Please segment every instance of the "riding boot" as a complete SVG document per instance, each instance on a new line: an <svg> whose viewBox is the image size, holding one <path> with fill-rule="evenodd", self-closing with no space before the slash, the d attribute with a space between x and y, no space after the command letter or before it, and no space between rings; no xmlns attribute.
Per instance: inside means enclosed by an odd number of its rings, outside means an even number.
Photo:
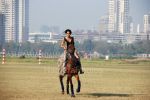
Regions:
<svg viewBox="0 0 150 100"><path fill-rule="evenodd" d="M84 71L82 69L81 63L82 62L78 61L79 65L79 68L80 74L84 74Z"/></svg>
<svg viewBox="0 0 150 100"><path fill-rule="evenodd" d="M77 87L76 91L78 94L80 92L81 84L80 80L78 80L78 89Z"/></svg>
<svg viewBox="0 0 150 100"><path fill-rule="evenodd" d="M72 83L71 85L71 97L75 97L74 93L74 89Z"/></svg>
<svg viewBox="0 0 150 100"><path fill-rule="evenodd" d="M80 70L80 74L84 74L84 70L83 72L81 68Z"/></svg>

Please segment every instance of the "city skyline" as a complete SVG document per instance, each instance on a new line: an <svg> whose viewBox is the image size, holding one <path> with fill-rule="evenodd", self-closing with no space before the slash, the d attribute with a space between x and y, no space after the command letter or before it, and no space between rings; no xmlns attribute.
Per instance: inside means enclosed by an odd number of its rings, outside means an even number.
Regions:
<svg viewBox="0 0 150 100"><path fill-rule="evenodd" d="M108 0L100 0L102 1L96 0L81 0L83 1L78 0L74 1L65 0L59 1L55 0L46 0L43 2L40 0L36 0L36 3L34 3L35 1L34 0L30 0L30 32L32 32L39 31L41 26L46 25L50 27L53 26L59 26L61 29L70 28L74 30L79 29L94 29L98 30L98 26L99 22L101 16L106 16L104 15L108 14ZM130 14L133 18L134 27L138 24L140 24L141 27L143 23L143 16L149 12L150 10L150 8L148 4L150 4L150 1L148 0L130 0L130 11L129 16ZM44 5L42 7L38 7L42 5L40 4Z"/></svg>
<svg viewBox="0 0 150 100"><path fill-rule="evenodd" d="M149 12L149 7L145 4L147 0L142 4L140 4L146 6L139 10L138 14L142 14L140 16L141 24L139 20L136 23L135 19L139 17L137 17L130 15L134 6L133 7L130 5L137 5L135 1L133 0L107 0L107 2L103 0L100 2L104 4L106 3L107 7L103 7L106 5L101 6L99 6L103 4L98 4L94 6L95 5L97 0L91 1L87 1L85 5L85 1L80 2L78 1L73 1L64 0L60 2L56 1L53 1L52 5L46 4L48 2L43 2L44 7L40 9L47 8L48 11L49 9L50 8L54 8L52 7L54 3L61 3L63 5L57 9L57 6L55 9L51 9L50 13L50 17L48 15L49 13L45 11L45 12L39 11L41 10L36 9L36 12L32 13L32 5L31 1L27 0L0 0L0 13L1 13L0 17L1 41L4 40L6 41L4 42L8 42L12 41L20 43L27 41L29 37L29 33L40 32L48 32L61 33L67 28L69 28L76 32L81 32L85 31L85 33L94 32L118 33L140 33L144 31L145 27L149 27L148 23L149 19L145 18L144 20L144 15L147 15ZM37 25L34 26L35 30L33 30L33 19L36 20L36 18L41 18L37 21ZM33 18L33 14L34 14L37 13L41 15L34 18ZM97 13L98 11L98 7L102 8L101 13ZM60 14L56 11L58 10L61 12L62 16L57 16L55 15ZM41 2L37 0L36 5L37 7L38 2ZM88 5L89 9L85 7ZM65 7L65 8L60 9L61 7ZM58 17L55 19L56 18L53 19L53 17ZM133 31L135 30L135 26L137 31ZM145 29L149 31L149 28ZM46 19L48 16L49 20ZM53 23L50 21L51 20L53 20ZM80 13L80 9L81 11L83 13ZM97 14L102 14L100 15L95 15ZM77 30L81 30L82 31L77 31ZM74 7L78 6L78 8ZM30 25L29 27L29 23L30 21ZM31 29L29 32L29 28ZM141 8L140 6L137 7ZM62 18L65 17L65 19ZM84 9L83 7L84 4ZM30 10L30 15L29 13ZM88 15L90 16L85 16ZM40 23L42 22L43 24ZM142 29L140 28L143 27Z"/></svg>

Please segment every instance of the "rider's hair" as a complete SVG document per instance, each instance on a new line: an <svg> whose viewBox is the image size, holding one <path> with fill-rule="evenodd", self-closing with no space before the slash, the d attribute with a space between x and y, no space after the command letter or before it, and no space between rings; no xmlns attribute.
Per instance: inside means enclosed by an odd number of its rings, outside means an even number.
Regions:
<svg viewBox="0 0 150 100"><path fill-rule="evenodd" d="M72 33L73 32L69 29L67 29L63 32L67 33L68 31L71 35Z"/></svg>

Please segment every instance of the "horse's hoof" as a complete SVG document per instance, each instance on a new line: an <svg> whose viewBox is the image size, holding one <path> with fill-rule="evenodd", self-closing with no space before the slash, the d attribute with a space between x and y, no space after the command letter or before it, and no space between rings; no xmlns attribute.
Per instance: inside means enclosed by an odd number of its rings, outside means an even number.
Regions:
<svg viewBox="0 0 150 100"><path fill-rule="evenodd" d="M64 94L64 91L60 92L63 94Z"/></svg>
<svg viewBox="0 0 150 100"><path fill-rule="evenodd" d="M76 89L76 92L79 93L80 91L80 89Z"/></svg>
<svg viewBox="0 0 150 100"><path fill-rule="evenodd" d="M69 92L66 93L69 94Z"/></svg>
<svg viewBox="0 0 150 100"><path fill-rule="evenodd" d="M74 93L73 95L72 93L71 97L75 97Z"/></svg>

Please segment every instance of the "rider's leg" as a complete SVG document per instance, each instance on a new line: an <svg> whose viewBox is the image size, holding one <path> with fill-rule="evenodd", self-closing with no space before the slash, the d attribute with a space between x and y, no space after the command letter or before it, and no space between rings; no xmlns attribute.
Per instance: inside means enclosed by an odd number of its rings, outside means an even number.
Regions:
<svg viewBox="0 0 150 100"><path fill-rule="evenodd" d="M77 52L77 50L75 50L74 54L77 60L77 67L79 70L81 75L82 73L83 75L84 71L83 73L82 68L79 55Z"/></svg>
<svg viewBox="0 0 150 100"><path fill-rule="evenodd" d="M78 62L78 63L80 74L83 74L85 72L82 70L82 66L79 58L77 62Z"/></svg>

